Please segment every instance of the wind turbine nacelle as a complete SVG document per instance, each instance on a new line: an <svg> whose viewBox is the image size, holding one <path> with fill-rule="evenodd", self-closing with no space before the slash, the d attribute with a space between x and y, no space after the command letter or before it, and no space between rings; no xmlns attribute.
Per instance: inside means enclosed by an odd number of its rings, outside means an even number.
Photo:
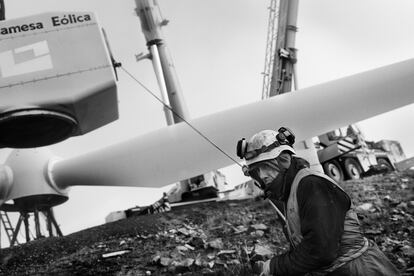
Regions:
<svg viewBox="0 0 414 276"><path fill-rule="evenodd" d="M117 90L112 61L101 30L93 13L85 12L55 13L47 13L0 22L0 147L25 148L43 146L59 142L73 136L82 135L118 119L117 96Z"/></svg>

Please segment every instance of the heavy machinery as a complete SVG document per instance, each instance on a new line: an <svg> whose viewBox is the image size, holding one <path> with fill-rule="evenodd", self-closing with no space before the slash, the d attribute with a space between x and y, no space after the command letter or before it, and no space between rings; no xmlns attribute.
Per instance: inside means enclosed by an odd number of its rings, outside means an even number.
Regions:
<svg viewBox="0 0 414 276"><path fill-rule="evenodd" d="M304 142L305 147L299 148L307 150L301 155L308 160L313 168L321 170L317 165L318 161L322 166L324 172L337 181L341 181L345 179L358 179L364 175L372 174L386 170L395 170L394 163L405 158L399 142L383 140L377 143L371 142L367 143L358 127L351 124L347 129L340 129L328 132L318 136L319 142L315 151L311 140ZM298 0L272 0L269 9L269 20L264 71L262 97L264 99L282 94L291 91L292 83L297 87L297 74L295 68L297 58L295 45L296 19L298 11ZM295 145L296 150L300 149Z"/></svg>
<svg viewBox="0 0 414 276"><path fill-rule="evenodd" d="M157 2L148 0L135 0L136 4L136 12L140 19L141 23L141 27L146 39L149 51L149 55L140 55L136 57L138 61L148 56L152 61L161 93L167 124L170 125L186 121L189 117L187 108L181 90L178 77L173 64L172 58L168 53L166 43L162 31L162 27L168 24L168 20L164 19ZM182 180L173 187L168 193L170 202L175 202L202 199L210 197L217 197L218 187L220 183L225 182L225 177L219 171L212 171L187 179Z"/></svg>
<svg viewBox="0 0 414 276"><path fill-rule="evenodd" d="M318 136L319 142L316 143L318 151L318 158L323 167L325 173L337 181L349 179L358 179L364 176L388 171L395 170L395 163L405 159L405 155L399 142L388 140L382 140L378 142L374 142L366 141L362 132L356 124L353 124L348 126L331 131Z"/></svg>
<svg viewBox="0 0 414 276"><path fill-rule="evenodd" d="M130 217L139 216L150 214L160 213L167 212L171 210L171 206L169 201L168 196L165 192L162 197L154 203L150 205L146 206L136 206L125 210L115 211L110 213L106 216L105 221L106 223L113 222L118 220L125 219Z"/></svg>
<svg viewBox="0 0 414 276"><path fill-rule="evenodd" d="M216 170L211 172L188 179L188 185L185 190L181 190L183 184L176 185L167 193L169 201L173 203L183 201L191 201L217 197L219 192L225 190L227 185L226 178L219 170Z"/></svg>
<svg viewBox="0 0 414 276"><path fill-rule="evenodd" d="M262 100L270 97L279 96L292 91L299 90L296 66L297 58L297 50L295 46L297 27L297 19L299 4L299 0L270 0L266 47L265 62L263 73ZM308 139L295 144L295 150L301 152L302 157L308 160L311 168L322 172L322 169L312 139ZM274 128L280 127L276 125Z"/></svg>
<svg viewBox="0 0 414 276"><path fill-rule="evenodd" d="M60 158L45 148L42 138L49 131L35 132L26 138L37 148L14 149L0 167L0 204L6 206L8 201L13 201L13 207L30 212L42 211L61 204L69 199L69 188L73 186L108 186L159 187L234 164L240 165L235 154L235 141L241 137L248 137L261 130L287 124L296 131L297 141L303 141L334 128L377 115L414 102L414 96L412 92L414 59L402 62L305 89L297 93L291 93L238 107L163 128L96 150L66 158ZM99 27L94 21L76 23L76 28L58 28L50 25L54 17L59 17L62 13L49 13L1 22L0 29L23 30L23 34L4 35L0 41L0 52L3 56L3 68L11 69L9 61L24 50L30 50L26 60L53 60L53 68L45 69L42 62L36 72L20 71L17 75L1 73L0 78L0 108L8 109L8 105L27 107L27 102L46 107L68 105L68 100L84 100L82 107L96 107L97 115L115 115L116 108L109 102L94 103L100 96L93 92L106 92L115 100L115 76L110 56ZM48 45L48 51L33 51L25 46L32 45L35 39L40 39L43 45ZM6 113L10 127L10 135L21 135L20 128L14 127L14 117ZM86 92L88 97L72 97L68 99L55 91L62 88L67 88L65 95L69 97L75 92ZM90 127L94 120L89 122L86 110L76 115ZM81 67L64 74L59 70L61 58L63 68ZM80 55L90 55L99 54L99 59L84 58L74 59ZM31 30L30 22L37 22L40 29ZM344 104L350 107L352 112L339 111ZM102 69L104 74L91 79L90 74L99 73ZM126 69L122 68L131 79L136 79ZM45 127L54 127L53 122L49 120ZM302 112L291 112L292 106ZM389 94L389 86L393 86L393 94ZM325 99L316 103L312 99ZM317 116L325 120L312 120ZM113 116L100 124L108 123ZM96 202L96 194L91 198ZM63 51L70 47L71 52ZM85 41L89 44L79 44Z"/></svg>

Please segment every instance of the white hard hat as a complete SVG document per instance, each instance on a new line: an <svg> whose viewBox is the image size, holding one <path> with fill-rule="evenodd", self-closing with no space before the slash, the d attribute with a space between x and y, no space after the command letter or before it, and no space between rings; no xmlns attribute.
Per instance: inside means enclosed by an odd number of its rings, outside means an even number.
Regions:
<svg viewBox="0 0 414 276"><path fill-rule="evenodd" d="M247 153L255 151L271 145L277 141L277 136L278 132L271 130L264 130L259 132L252 136L248 142L246 151ZM259 153L258 155L250 159L246 159L246 165L251 165L251 164L266 160L270 160L275 158L279 156L282 151L288 151L293 154L296 154L294 150L291 146L287 145L279 145L270 150Z"/></svg>

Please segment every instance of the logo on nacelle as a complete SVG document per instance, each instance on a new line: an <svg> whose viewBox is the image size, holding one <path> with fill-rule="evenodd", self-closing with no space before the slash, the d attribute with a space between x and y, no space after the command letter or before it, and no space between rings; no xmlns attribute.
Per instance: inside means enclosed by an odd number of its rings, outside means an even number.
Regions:
<svg viewBox="0 0 414 276"><path fill-rule="evenodd" d="M29 73L51 69L53 68L52 60L51 58L48 44L46 40L38 42L11 50L0 53L0 73L3 78L21 75Z"/></svg>

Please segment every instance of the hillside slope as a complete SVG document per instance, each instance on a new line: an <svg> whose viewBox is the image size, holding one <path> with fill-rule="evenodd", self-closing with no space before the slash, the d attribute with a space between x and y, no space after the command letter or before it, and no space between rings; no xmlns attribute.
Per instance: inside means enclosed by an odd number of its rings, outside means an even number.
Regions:
<svg viewBox="0 0 414 276"><path fill-rule="evenodd" d="M275 212L266 201L251 199L239 201L213 202L200 204L174 210L167 213L135 217L84 230L61 238L54 237L35 241L1 251L0 275L175 275L179 274L186 275L253 275L250 264L251 259L265 258L272 253L284 252L288 247L280 226L276 223ZM366 236L373 239L404 275L414 275L414 172L410 171L403 173L393 173L383 176L373 176L363 180L343 182L342 186L350 193L359 211L359 215ZM257 254L250 254L254 248Z"/></svg>

